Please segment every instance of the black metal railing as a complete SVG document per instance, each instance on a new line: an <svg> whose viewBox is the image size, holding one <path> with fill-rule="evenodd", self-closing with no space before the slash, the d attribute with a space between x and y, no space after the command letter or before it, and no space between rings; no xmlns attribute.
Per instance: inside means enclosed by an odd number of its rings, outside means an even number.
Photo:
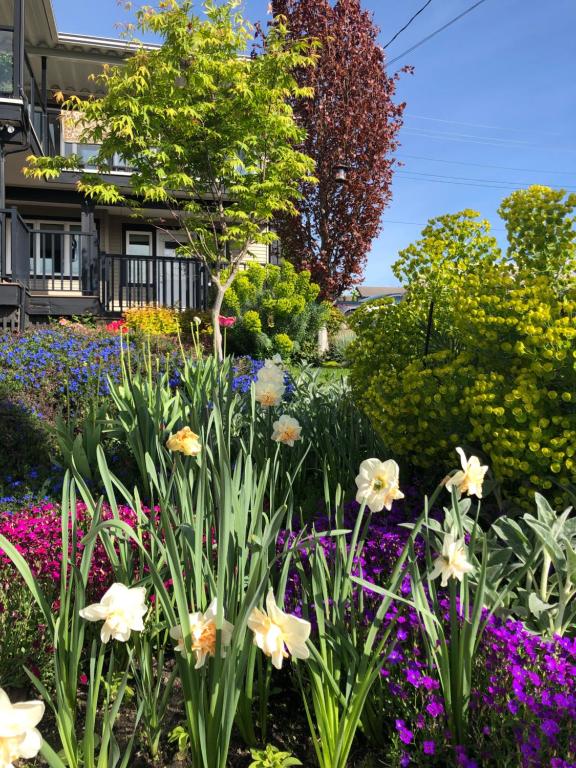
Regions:
<svg viewBox="0 0 576 768"><path fill-rule="evenodd" d="M97 237L95 233L61 229L56 225L52 228L32 228L22 218L16 208L0 209L0 276L6 280L19 283L35 291L81 292L88 295L98 295L99 260Z"/></svg>
<svg viewBox="0 0 576 768"><path fill-rule="evenodd" d="M19 214L17 208L0 209L0 278L26 286L29 284L30 273L29 244L29 228Z"/></svg>
<svg viewBox="0 0 576 768"><path fill-rule="evenodd" d="M159 257L110 254L101 254L100 301L106 313L121 313L127 309L148 305L163 306L181 310L194 309L206 309L208 301L208 282L206 268L201 262L189 258L166 256Z"/></svg>
<svg viewBox="0 0 576 768"><path fill-rule="evenodd" d="M30 289L36 291L81 292L86 295L98 295L99 256L96 235L88 232L46 229L29 229L30 242L29 251Z"/></svg>

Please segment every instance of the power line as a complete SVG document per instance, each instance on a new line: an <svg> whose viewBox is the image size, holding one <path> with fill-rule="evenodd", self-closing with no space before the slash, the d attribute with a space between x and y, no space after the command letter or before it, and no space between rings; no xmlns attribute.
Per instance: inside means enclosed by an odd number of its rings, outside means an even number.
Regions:
<svg viewBox="0 0 576 768"><path fill-rule="evenodd" d="M392 65L413 51L433 38L468 14L487 0L478 0L476 3L424 38L420 41L403 52L398 56L386 63L388 66Z"/></svg>
<svg viewBox="0 0 576 768"><path fill-rule="evenodd" d="M463 121L452 120L414 114L415 113L408 113L404 115L404 119L422 120L439 123L453 125L457 125L475 128L490 130L502 131L510 133L522 133L531 135L535 135L551 137L558 137L558 133L528 130L516 128L490 125L476 123Z"/></svg>
<svg viewBox="0 0 576 768"><path fill-rule="evenodd" d="M534 146L530 142L517 139L513 139L464 133L448 132L437 129L421 128L416 127L412 128L407 127L403 130L408 133L412 133L418 136L437 138L442 138L458 140L477 140L494 142L503 145L519 145L525 147L529 147Z"/></svg>
<svg viewBox="0 0 576 768"><path fill-rule="evenodd" d="M518 185L504 183L499 185L488 183L475 183L463 181L450 180L439 178L434 178L414 177L408 174L404 174L403 172L397 172L397 175L401 177L401 179L409 181L435 183L459 186L476 187L476 188L501 190L505 191L518 189ZM519 186L525 186L523 184Z"/></svg>
<svg viewBox="0 0 576 768"><path fill-rule="evenodd" d="M520 187L530 183L525 181L512 181L496 179L487 179L472 177L451 176L447 175L413 171L406 169L405 172L416 176L431 177L441 179L478 182L492 184L501 184L509 186ZM576 188L574 187L568 187L565 189L573 190ZM397 173L404 174L403 170Z"/></svg>
<svg viewBox="0 0 576 768"><path fill-rule="evenodd" d="M431 222L413 222L409 221L395 220L385 218L381 220L385 223L400 225L416 226L423 227L427 226ZM490 232L505 232L508 231L504 228L496 228L490 227Z"/></svg>
<svg viewBox="0 0 576 768"><path fill-rule="evenodd" d="M576 176L576 171L557 171L538 169L532 169L516 167L503 166L490 164L470 162L450 160L410 154L405 154L404 157L408 158L440 163L461 165L503 170L507 170L530 173L547 174L554 175L559 174Z"/></svg>
<svg viewBox="0 0 576 768"><path fill-rule="evenodd" d="M501 139L494 137L486 137L463 134L455 134L427 131L425 129L403 128L403 132L409 134L416 138L424 138L439 141L447 141L468 144L475 144L498 147L506 149L524 149L554 151L560 151L573 154L576 150L570 147L550 147L513 140Z"/></svg>
<svg viewBox="0 0 576 768"><path fill-rule="evenodd" d="M424 6L421 7L409 20L383 47L384 50L388 48L412 23L427 7L431 4L432 0L427 0Z"/></svg>

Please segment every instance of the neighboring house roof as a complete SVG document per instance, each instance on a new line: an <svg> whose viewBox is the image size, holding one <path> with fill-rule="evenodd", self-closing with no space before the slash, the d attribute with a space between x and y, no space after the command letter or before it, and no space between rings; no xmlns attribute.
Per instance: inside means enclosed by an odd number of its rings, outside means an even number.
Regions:
<svg viewBox="0 0 576 768"><path fill-rule="evenodd" d="M346 314L356 309L363 304L371 300L388 297L395 299L396 303L402 299L406 291L403 287L399 286L371 287L373 286L359 286L354 293L345 294L341 296L336 305L338 308Z"/></svg>
<svg viewBox="0 0 576 768"><path fill-rule="evenodd" d="M405 294L405 289L400 286L387 286L383 287L361 286L357 288L359 298L366 299L381 298L387 296L396 296Z"/></svg>

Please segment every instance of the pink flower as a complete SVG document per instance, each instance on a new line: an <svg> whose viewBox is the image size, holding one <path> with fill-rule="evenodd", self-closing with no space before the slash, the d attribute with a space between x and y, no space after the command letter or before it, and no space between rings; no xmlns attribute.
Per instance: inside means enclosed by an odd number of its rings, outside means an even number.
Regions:
<svg viewBox="0 0 576 768"><path fill-rule="evenodd" d="M106 325L106 329L110 332L118 332L125 333L128 331L128 327L123 319L119 319L110 322Z"/></svg>
<svg viewBox="0 0 576 768"><path fill-rule="evenodd" d="M232 327L236 322L237 318L232 316L228 317L220 315L219 314L218 319L219 325L222 327Z"/></svg>

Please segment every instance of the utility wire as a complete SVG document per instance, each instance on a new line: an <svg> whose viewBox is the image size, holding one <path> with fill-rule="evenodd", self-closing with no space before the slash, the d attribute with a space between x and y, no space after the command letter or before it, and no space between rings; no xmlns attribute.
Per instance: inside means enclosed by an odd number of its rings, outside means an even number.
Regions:
<svg viewBox="0 0 576 768"><path fill-rule="evenodd" d="M387 62L388 66L392 65L419 47L427 42L458 21L486 1L487 0L478 0L476 3L448 22L430 34L414 45L409 48L393 59Z"/></svg>
<svg viewBox="0 0 576 768"><path fill-rule="evenodd" d="M532 169L516 167L503 166L491 164L480 163L450 160L410 154L403 154L404 158L414 159L453 165L472 166L476 167L503 170L507 170L530 173L557 175L559 174L576 176L576 171L562 171L554 170ZM397 159L402 160L402 158Z"/></svg>
<svg viewBox="0 0 576 768"><path fill-rule="evenodd" d="M432 0L427 0L424 6L421 7L409 20L403 27L399 30L394 35L383 47L384 50L388 48L412 23L427 7L431 4Z"/></svg>
<svg viewBox="0 0 576 768"><path fill-rule="evenodd" d="M425 227L431 222L417 222L398 220L383 218L382 222L389 224ZM490 227L490 232L505 232L508 231L504 228L496 228Z"/></svg>
<svg viewBox="0 0 576 768"><path fill-rule="evenodd" d="M559 133L528 130L517 128L491 125L462 121L452 120L428 116L419 115L411 113L405 113L403 119L421 120L445 124L500 131L510 133L521 133L531 135L536 135L557 138Z"/></svg>
<svg viewBox="0 0 576 768"><path fill-rule="evenodd" d="M420 182L437 183L460 186L466 186L487 189L514 190L525 186L526 182L519 185L507 182L497 183L499 184L489 183L482 183L480 179L477 183L439 178L413 177L410 173L406 173L399 171L396 175L401 177L402 180ZM556 186L551 188L558 189Z"/></svg>
<svg viewBox="0 0 576 768"><path fill-rule="evenodd" d="M504 145L520 145L524 147L531 147L536 146L528 141L510 138L489 136L481 136L483 135L443 131L439 129L431 128L406 127L403 132L411 133L418 136L461 140L462 139L489 141Z"/></svg>
<svg viewBox="0 0 576 768"><path fill-rule="evenodd" d="M427 177L432 177L442 179L487 183L502 184L512 186L523 186L531 183L526 181L514 181L495 179L488 179L473 177L469 177L453 176L433 173L412 171L407 168L403 171L398 171L398 173L409 173L413 175ZM566 189L574 189L574 187L569 187Z"/></svg>

